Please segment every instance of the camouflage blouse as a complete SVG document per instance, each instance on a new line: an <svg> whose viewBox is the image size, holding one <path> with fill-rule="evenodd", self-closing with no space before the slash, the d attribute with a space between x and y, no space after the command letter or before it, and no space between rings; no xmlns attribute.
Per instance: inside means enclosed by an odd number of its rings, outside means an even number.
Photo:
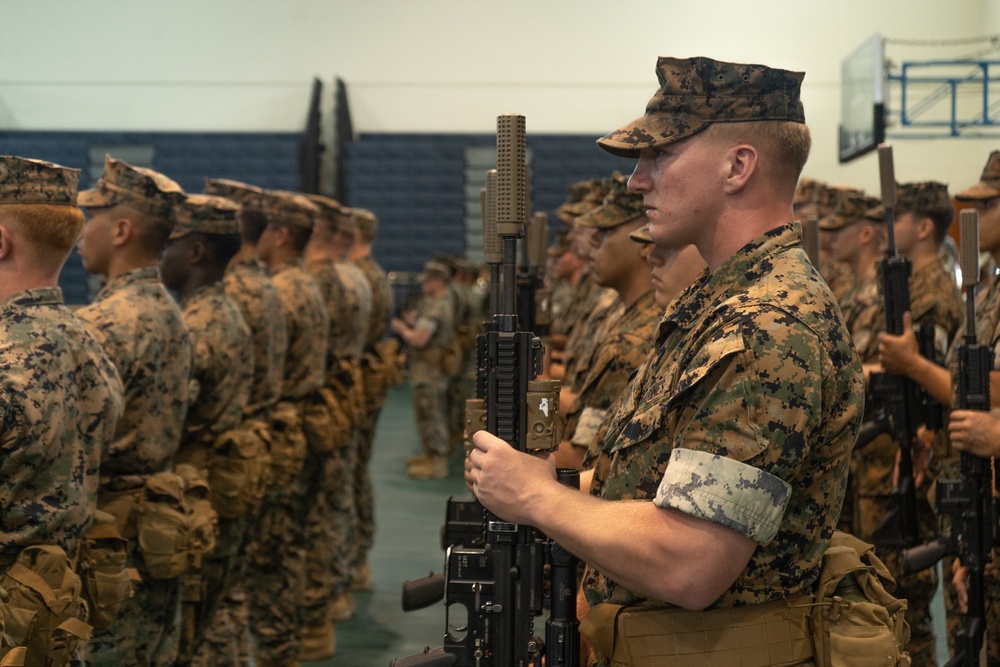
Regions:
<svg viewBox="0 0 1000 667"><path fill-rule="evenodd" d="M362 271L352 262L346 259L336 261L334 265L341 282L344 286L347 303L346 318L342 324L343 334L342 342L343 346L340 356L344 356L352 358L360 358L364 350L368 334L369 322L373 306L372 290Z"/></svg>
<svg viewBox="0 0 1000 667"><path fill-rule="evenodd" d="M385 272L379 264L369 255L356 261L357 265L368 280L372 294L372 305L366 337L366 350L371 350L384 336L388 329L393 300L392 290Z"/></svg>
<svg viewBox="0 0 1000 667"><path fill-rule="evenodd" d="M192 342L179 308L160 281L158 267L147 267L124 273L109 281L91 304L78 310L75 314L85 322L117 369L124 385L124 411L118 423L114 438L104 453L101 463L101 491L118 491L141 487L152 474L168 469L179 445L188 402L188 387L192 356Z"/></svg>
<svg viewBox="0 0 1000 667"><path fill-rule="evenodd" d="M194 356L192 365L190 406L185 420L181 446L177 458L181 461L191 461L191 450L213 445L220 434L239 425L248 399L253 372L251 334L236 307L225 294L223 283L219 281L197 288L182 300L183 315L194 342Z"/></svg>
<svg viewBox="0 0 1000 667"><path fill-rule="evenodd" d="M17 293L0 303L0 567L11 564L21 548L34 544L57 544L72 553L82 532L90 525L95 508L101 452L112 439L122 408L122 388L116 369L84 325L65 308L59 288L37 288Z"/></svg>
<svg viewBox="0 0 1000 667"><path fill-rule="evenodd" d="M285 362L285 374L281 399L293 401L304 397L323 386L325 381L326 365L325 361L329 323L323 299L315 282L305 269L303 260L294 260L283 265L272 274L272 281L279 294L286 326L288 344Z"/></svg>
<svg viewBox="0 0 1000 667"><path fill-rule="evenodd" d="M272 407L280 398L284 373L284 365L287 348L287 337L281 302L277 291L267 275L262 263L257 260L245 260L229 265L223 280L226 294L237 307L250 330L253 344L253 359L254 369L250 395L245 412L245 416L266 419Z"/></svg>
<svg viewBox="0 0 1000 667"><path fill-rule="evenodd" d="M648 354L663 311L655 304L654 293L650 290L624 311L621 317L607 320L607 329L594 347L593 358L587 365L588 369L573 408L567 411L566 420L567 427L563 434L563 440L568 439L575 445L592 451L588 459L596 458L600 452L602 443L596 442L597 433L606 416L609 407L627 387L633 376Z"/></svg>
<svg viewBox="0 0 1000 667"><path fill-rule="evenodd" d="M612 415L602 457L590 492L608 500L648 500L730 528L760 543L743 572L714 605L720 607L765 603L808 589L818 576L820 562L838 519L845 492L848 462L862 416L864 389L861 367L845 330L835 300L803 251L798 222L771 230L744 247L711 275L707 271L669 305L650 354ZM583 585L590 603L609 602L630 605L662 605L618 584L589 567Z"/></svg>

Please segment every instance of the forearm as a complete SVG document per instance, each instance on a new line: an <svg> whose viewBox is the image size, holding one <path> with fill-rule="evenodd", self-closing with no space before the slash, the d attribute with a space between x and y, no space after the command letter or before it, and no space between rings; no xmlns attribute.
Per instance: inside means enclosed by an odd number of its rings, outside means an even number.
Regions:
<svg viewBox="0 0 1000 667"><path fill-rule="evenodd" d="M539 497L531 521L548 536L619 584L642 595L689 609L702 609L713 602L730 587L745 567L755 547L755 543L729 529L672 509L663 509L648 501L607 501L553 483L539 490Z"/></svg>
<svg viewBox="0 0 1000 667"><path fill-rule="evenodd" d="M923 357L919 357L919 361L915 362L907 375L915 382L925 389L931 396L945 407L950 407L952 399L951 374L947 368L938 365Z"/></svg>

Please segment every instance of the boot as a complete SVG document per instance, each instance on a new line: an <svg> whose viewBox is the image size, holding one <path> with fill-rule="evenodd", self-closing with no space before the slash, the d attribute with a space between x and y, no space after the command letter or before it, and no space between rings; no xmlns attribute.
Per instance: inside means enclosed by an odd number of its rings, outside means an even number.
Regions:
<svg viewBox="0 0 1000 667"><path fill-rule="evenodd" d="M415 465L419 463L423 463L432 457L426 453L422 453L418 455L410 458L406 462L408 467Z"/></svg>
<svg viewBox="0 0 1000 667"><path fill-rule="evenodd" d="M418 480L441 479L448 477L448 458L441 456L434 456L421 463L417 463L409 467L407 473L408 477Z"/></svg>
<svg viewBox="0 0 1000 667"><path fill-rule="evenodd" d="M335 630L332 622L327 622L321 626L304 628L302 632L302 645L299 657L301 661L316 661L329 659L335 654L336 646Z"/></svg>
<svg viewBox="0 0 1000 667"><path fill-rule="evenodd" d="M329 615L335 623L340 623L348 620L353 617L355 610L353 597L350 592L346 592L334 599L330 606Z"/></svg>
<svg viewBox="0 0 1000 667"><path fill-rule="evenodd" d="M373 587L371 567L367 559L357 569L354 574L349 590L353 592L372 590Z"/></svg>

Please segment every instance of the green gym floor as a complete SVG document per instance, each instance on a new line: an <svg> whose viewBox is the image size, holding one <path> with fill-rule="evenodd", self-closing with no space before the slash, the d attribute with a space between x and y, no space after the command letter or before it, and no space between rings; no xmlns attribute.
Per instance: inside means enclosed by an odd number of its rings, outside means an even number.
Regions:
<svg viewBox="0 0 1000 667"><path fill-rule="evenodd" d="M427 646L441 646L445 626L443 602L419 611L403 612L401 605L402 582L443 570L444 554L440 546L440 531L445 515L446 500L449 496L470 497L462 481L462 462L458 455L451 461L451 476L442 480L416 481L408 479L405 473L405 460L420 451L408 385L404 384L390 391L380 417L372 461L372 472L376 495L375 502L376 529L375 542L370 558L374 585L372 591L355 594L356 614L351 620L336 626L337 653L331 660L303 663L303 667L388 667L392 659L414 655ZM947 661L942 596L937 594L932 611L938 640L939 665Z"/></svg>

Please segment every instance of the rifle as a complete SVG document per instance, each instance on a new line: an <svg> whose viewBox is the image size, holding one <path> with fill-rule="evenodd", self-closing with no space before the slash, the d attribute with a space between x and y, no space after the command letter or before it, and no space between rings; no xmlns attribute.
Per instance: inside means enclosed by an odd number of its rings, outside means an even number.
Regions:
<svg viewBox="0 0 1000 667"><path fill-rule="evenodd" d="M944 667L978 667L984 647L985 619L985 599L984 570L991 556L991 549L997 540L997 505L991 491L995 473L993 460L961 452L961 478L956 480L939 480L937 486L937 506L940 514L950 518L951 534L932 542L904 552L904 572L912 572L931 566L945 555L956 555L970 571L968 587L968 610L963 627L958 633L953 657ZM959 348L957 407L962 409L990 411L989 376L993 363L992 351L989 346L978 343L976 333L975 292L978 280L979 229L978 212L966 209L960 212L961 244L961 264L966 295L966 332L964 344Z"/></svg>
<svg viewBox="0 0 1000 667"><path fill-rule="evenodd" d="M544 279L548 239L547 214L540 212L533 215L526 229L522 267L518 271L518 315L521 326L543 338L547 336L551 322L551 291L544 285Z"/></svg>
<svg viewBox="0 0 1000 667"><path fill-rule="evenodd" d="M871 394L883 407L889 429L900 448L899 481L889 498L888 511L873 532L872 538L877 548L907 548L919 544L915 486L913 474L912 444L919 425L920 390L917 384L904 376L887 373L872 373L870 377ZM886 215L888 246L886 257L879 265L880 285L884 303L887 332L894 335L903 334L903 314L910 310L909 278L911 274L911 262L897 253L894 233L896 194L891 144L883 143L878 148L881 183L881 196Z"/></svg>
<svg viewBox="0 0 1000 667"><path fill-rule="evenodd" d="M539 534L533 527L510 523L484 509L481 546L448 546L445 559L444 592L446 611L446 630L442 647L392 662L393 667L452 665L460 667L541 667L543 656L550 667L567 667L578 664L579 639L575 615L576 561L570 554ZM502 245L502 299L484 334L485 383L486 429L524 452L550 451L557 443L558 382L534 380L541 369L543 347L539 338L519 326L516 304L517 287L516 242L523 232L525 217L524 116L505 114L498 117L498 165L496 177L496 226ZM550 570L549 613L544 640L535 634L534 622L544 609L543 570L547 564ZM560 471L560 482L578 485L578 471ZM451 624L451 614L460 608L465 612L459 624Z"/></svg>

